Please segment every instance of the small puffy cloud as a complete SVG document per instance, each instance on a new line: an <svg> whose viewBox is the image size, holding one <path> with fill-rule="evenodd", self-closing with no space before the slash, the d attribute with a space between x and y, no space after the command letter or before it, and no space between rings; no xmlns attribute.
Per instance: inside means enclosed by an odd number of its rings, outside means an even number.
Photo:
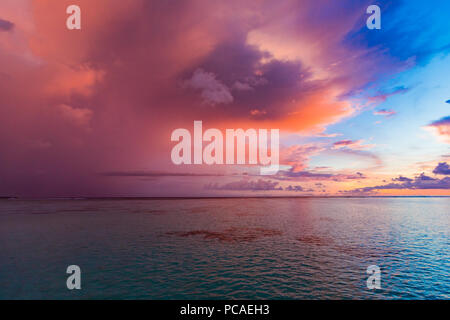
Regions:
<svg viewBox="0 0 450 320"><path fill-rule="evenodd" d="M414 180L406 177L400 176L396 178L392 178L392 181L405 182L411 182Z"/></svg>
<svg viewBox="0 0 450 320"><path fill-rule="evenodd" d="M437 166L433 171L434 174L446 175L450 175L450 168L449 164L445 162L442 162L437 165Z"/></svg>
<svg viewBox="0 0 450 320"><path fill-rule="evenodd" d="M373 114L379 116L391 117L392 116L396 114L397 113L393 110L387 109L383 109L375 111L374 110Z"/></svg>
<svg viewBox="0 0 450 320"><path fill-rule="evenodd" d="M365 179L366 178L364 174L360 172L356 172L356 176L362 179Z"/></svg>
<svg viewBox="0 0 450 320"><path fill-rule="evenodd" d="M303 187L302 187L299 185L293 185L295 186L289 185L285 190L287 191L300 192L304 191Z"/></svg>
<svg viewBox="0 0 450 320"><path fill-rule="evenodd" d="M250 111L250 114L255 117L262 116L266 114L267 112L263 110L255 109L254 109Z"/></svg>
<svg viewBox="0 0 450 320"><path fill-rule="evenodd" d="M201 95L205 103L212 105L221 104L227 104L233 102L234 99L228 87L219 80L217 79L214 73L204 71L204 70L200 68L195 70L191 78L183 82L186 87L201 91Z"/></svg>
<svg viewBox="0 0 450 320"><path fill-rule="evenodd" d="M440 119L431 123L427 126L424 128L430 131L440 139L446 143L450 143L450 116L448 116Z"/></svg>
<svg viewBox="0 0 450 320"><path fill-rule="evenodd" d="M363 140L341 140L334 143L333 144L332 149L337 149L346 148L356 150L367 149L373 147L373 145L363 145Z"/></svg>
<svg viewBox="0 0 450 320"><path fill-rule="evenodd" d="M13 30L14 26L14 23L10 22L11 21L4 20L0 18L0 32L7 32Z"/></svg>
<svg viewBox="0 0 450 320"><path fill-rule="evenodd" d="M329 133L331 134L323 133L319 133L315 135L316 137L331 138L336 137L342 135L341 133Z"/></svg>
<svg viewBox="0 0 450 320"><path fill-rule="evenodd" d="M333 149L338 149L344 147L346 147L354 145L358 143L357 141L347 140L340 140L342 141L338 141L334 143L333 144Z"/></svg>
<svg viewBox="0 0 450 320"><path fill-rule="evenodd" d="M394 88L386 92L381 92L375 96L369 97L368 100L371 103L381 103L386 101L389 97L399 94L403 94L409 91L410 89L403 86L399 86L399 87Z"/></svg>
<svg viewBox="0 0 450 320"><path fill-rule="evenodd" d="M225 190L242 191L246 190L247 191L262 191L279 190L283 190L282 186L278 186L278 182L267 181L262 179L258 179L257 181L247 180L243 180L227 183L222 185L216 184L209 184L205 186L206 189L215 190Z"/></svg>

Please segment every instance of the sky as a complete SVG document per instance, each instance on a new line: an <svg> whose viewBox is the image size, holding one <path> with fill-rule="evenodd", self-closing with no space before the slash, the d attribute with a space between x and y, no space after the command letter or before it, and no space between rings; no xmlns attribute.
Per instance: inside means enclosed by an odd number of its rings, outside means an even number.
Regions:
<svg viewBox="0 0 450 320"><path fill-rule="evenodd" d="M134 196L269 196L450 195L450 2L349 0L333 1L316 0L244 1L171 0L163 1L133 0L1 0L0 5L0 196L37 197ZM201 120L205 129L276 128L280 130L280 172L271 176L260 176L258 165L174 165L171 160L171 133L179 127L193 131L194 120ZM81 8L81 30L68 30L66 7L75 4ZM368 29L366 8L374 4L381 8L381 29Z"/></svg>

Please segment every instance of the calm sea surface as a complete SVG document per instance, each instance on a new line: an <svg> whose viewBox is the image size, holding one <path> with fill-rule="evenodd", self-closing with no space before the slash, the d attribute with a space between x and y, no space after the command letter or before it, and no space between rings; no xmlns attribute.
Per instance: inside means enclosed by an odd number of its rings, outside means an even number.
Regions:
<svg viewBox="0 0 450 320"><path fill-rule="evenodd" d="M0 200L0 299L261 299L423 299L450 299L450 198L320 198L262 199L242 199L130 200L56 200L34 201ZM73 264L80 266L82 289L69 291L66 287L66 267ZM366 270L369 265L378 265L381 269L381 290L367 290L366 281L368 277Z"/></svg>

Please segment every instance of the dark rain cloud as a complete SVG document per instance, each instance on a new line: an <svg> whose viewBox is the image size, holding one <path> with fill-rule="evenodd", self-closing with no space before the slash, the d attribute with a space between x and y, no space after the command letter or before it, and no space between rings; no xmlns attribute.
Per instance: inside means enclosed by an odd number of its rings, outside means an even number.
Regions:
<svg viewBox="0 0 450 320"><path fill-rule="evenodd" d="M313 81L311 72L300 61L283 61L275 59L267 52L261 50L255 46L247 44L244 36L238 35L230 40L219 45L206 57L184 75L184 81L190 81L195 74L201 71L211 75L227 89L232 96L226 100L228 104L226 111L235 115L247 116L254 109L264 110L260 117L270 119L286 116L291 110L290 102L295 101L301 101L306 94L322 89L326 86L326 82ZM270 62L262 63L263 59L271 58Z"/></svg>
<svg viewBox="0 0 450 320"><path fill-rule="evenodd" d="M445 162L442 162L437 165L437 166L433 171L434 174L445 175L450 175L450 168L449 164Z"/></svg>

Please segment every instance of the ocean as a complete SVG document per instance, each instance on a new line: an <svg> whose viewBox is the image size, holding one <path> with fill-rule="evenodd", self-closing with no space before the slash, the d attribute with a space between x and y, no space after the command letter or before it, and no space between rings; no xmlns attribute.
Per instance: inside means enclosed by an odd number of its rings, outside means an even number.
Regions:
<svg viewBox="0 0 450 320"><path fill-rule="evenodd" d="M0 200L0 299L450 299L450 197L389 197L385 198L225 198L203 199L109 199L49 200ZM68 265L78 265L81 271L81 290L69 290L66 285ZM380 289L369 289L367 268L373 264L380 268Z"/></svg>

